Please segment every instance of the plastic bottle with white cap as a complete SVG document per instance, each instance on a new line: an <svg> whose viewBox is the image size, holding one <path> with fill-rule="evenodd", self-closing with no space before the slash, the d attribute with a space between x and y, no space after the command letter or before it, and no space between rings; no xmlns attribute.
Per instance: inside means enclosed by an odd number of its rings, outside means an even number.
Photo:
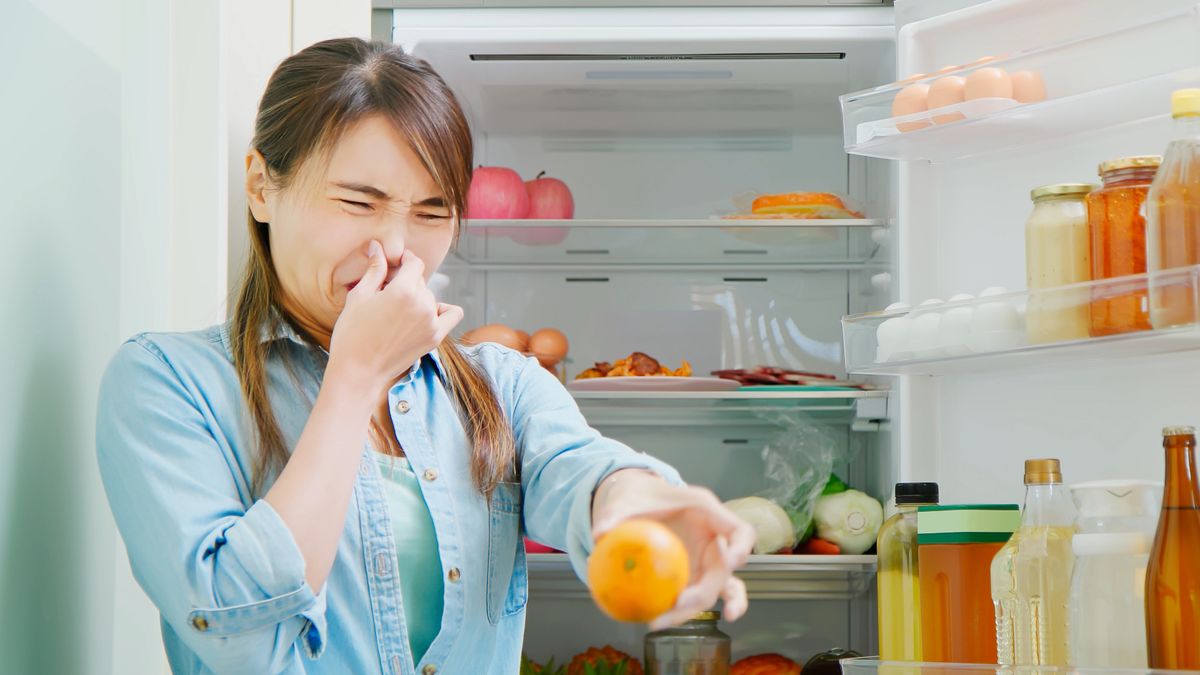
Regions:
<svg viewBox="0 0 1200 675"><path fill-rule="evenodd" d="M1144 601L1145 576L1155 531L1162 490L1162 483L1134 480L1112 480L1076 484L1069 488L1078 511L1077 530L1071 542L1075 558L1069 597L1070 665L1077 667L1102 668L1145 668L1147 664Z"/></svg>

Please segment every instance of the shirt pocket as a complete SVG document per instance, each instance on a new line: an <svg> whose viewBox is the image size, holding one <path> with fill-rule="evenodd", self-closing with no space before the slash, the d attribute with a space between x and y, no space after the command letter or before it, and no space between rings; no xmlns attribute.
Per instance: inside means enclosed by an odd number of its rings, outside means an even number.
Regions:
<svg viewBox="0 0 1200 675"><path fill-rule="evenodd" d="M489 532L486 610L489 622L495 624L503 619L520 613L528 602L528 581L525 554L520 535L521 505L521 484L503 482L498 484L489 507Z"/></svg>

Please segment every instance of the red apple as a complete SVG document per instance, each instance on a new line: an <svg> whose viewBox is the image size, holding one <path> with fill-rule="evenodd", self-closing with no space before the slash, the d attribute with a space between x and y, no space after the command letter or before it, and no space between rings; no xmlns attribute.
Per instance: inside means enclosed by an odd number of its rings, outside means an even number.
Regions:
<svg viewBox="0 0 1200 675"><path fill-rule="evenodd" d="M519 175L511 169L502 167L479 167L474 171L467 198L466 217L470 219L523 219L529 216L530 206L529 193Z"/></svg>
<svg viewBox="0 0 1200 675"><path fill-rule="evenodd" d="M531 219L553 219L564 220L573 218L574 210L574 204L571 192L565 183L559 179L543 177L547 172L543 171L533 180L526 183L530 205L529 212L527 217Z"/></svg>
<svg viewBox="0 0 1200 675"><path fill-rule="evenodd" d="M552 178L544 178L544 170L533 180L526 183L527 190L530 198L530 208L528 219L549 219L564 220L573 218L574 208L573 200L570 190L563 181ZM539 227L512 232L511 236L515 242L527 245L554 245L564 241L568 233L567 227Z"/></svg>
<svg viewBox="0 0 1200 675"><path fill-rule="evenodd" d="M527 553L561 553L561 551L534 541L526 536L524 542L525 548Z"/></svg>

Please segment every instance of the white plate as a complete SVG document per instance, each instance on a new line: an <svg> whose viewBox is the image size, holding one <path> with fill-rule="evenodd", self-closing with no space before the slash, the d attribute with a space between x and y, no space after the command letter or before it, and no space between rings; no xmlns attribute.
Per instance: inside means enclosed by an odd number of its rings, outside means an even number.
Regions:
<svg viewBox="0 0 1200 675"><path fill-rule="evenodd" d="M567 388L574 391L727 391L739 389L741 385L737 381L712 377L637 376L618 376L573 380L566 384Z"/></svg>

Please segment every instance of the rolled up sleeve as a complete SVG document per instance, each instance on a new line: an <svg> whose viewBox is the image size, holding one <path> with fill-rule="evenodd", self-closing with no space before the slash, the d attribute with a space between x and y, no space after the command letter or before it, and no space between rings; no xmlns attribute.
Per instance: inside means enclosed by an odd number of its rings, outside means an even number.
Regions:
<svg viewBox="0 0 1200 675"><path fill-rule="evenodd" d="M100 473L118 529L127 548L134 576L169 624L210 669L224 673L276 673L297 663L301 653L315 659L323 652L325 638L325 593L315 593L305 580L305 561L290 531L269 502L251 499L246 481L228 446L218 440L195 398L153 344L131 341L122 346L106 371L99 394L96 440Z"/></svg>
<svg viewBox="0 0 1200 675"><path fill-rule="evenodd" d="M645 469L656 473L671 483L683 485L678 472L668 464L601 434L588 424L570 393L532 357L524 361L515 379L513 425L520 460L526 530L534 540L567 552L577 576L586 581L586 559L593 549L592 520L592 498L597 485L612 473L625 469Z"/></svg>

